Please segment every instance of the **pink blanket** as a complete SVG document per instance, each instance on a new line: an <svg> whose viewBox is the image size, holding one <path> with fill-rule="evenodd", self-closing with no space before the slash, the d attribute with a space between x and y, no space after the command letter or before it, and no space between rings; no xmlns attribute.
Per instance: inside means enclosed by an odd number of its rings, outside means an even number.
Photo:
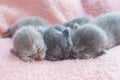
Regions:
<svg viewBox="0 0 120 80"><path fill-rule="evenodd" d="M12 39L9 38L3 39L1 37L0 42L0 80L120 80L120 46L117 46L107 51L107 54L101 56L95 59L81 60L66 60L53 62L49 61L43 61L29 62L27 63L20 60L15 56L10 53L9 51L12 47ZM120 1L118 0L9 0L0 0L0 35L2 35L5 30L18 19L22 17L29 16L41 16L47 19L49 22L54 24L61 23L71 20L75 18L84 16L85 15L89 15L96 16L100 14L113 11L116 12L120 11Z"/></svg>

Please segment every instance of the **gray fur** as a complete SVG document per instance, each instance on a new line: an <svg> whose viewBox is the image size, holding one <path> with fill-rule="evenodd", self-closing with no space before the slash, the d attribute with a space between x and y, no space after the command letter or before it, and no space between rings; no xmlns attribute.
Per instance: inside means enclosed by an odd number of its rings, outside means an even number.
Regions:
<svg viewBox="0 0 120 80"><path fill-rule="evenodd" d="M73 29L75 23L80 24L78 25L83 25L87 23L90 23L91 21L91 20L95 19L89 16L85 16L83 17L77 18L67 22L63 24L65 27L71 27L69 28Z"/></svg>
<svg viewBox="0 0 120 80"><path fill-rule="evenodd" d="M44 27L45 28L50 25L49 24L45 19L39 17L31 16L27 16L29 17L22 18L18 20L12 25L8 28L8 29L4 34L2 37L6 38L4 37L12 37L15 33L15 32L24 26L27 27L30 25L37 28L40 26Z"/></svg>
<svg viewBox="0 0 120 80"><path fill-rule="evenodd" d="M109 46L108 44L107 49L108 49L117 45L120 44L120 13L114 13L110 12L112 13L106 13L108 14L101 15L95 19L96 20L92 23L98 26L105 31L108 36L109 40L108 38L109 42Z"/></svg>
<svg viewBox="0 0 120 80"><path fill-rule="evenodd" d="M76 58L84 59L94 57L101 52L103 52L104 48L106 45L108 37L107 36L105 32L100 28L95 25L91 24L85 24L85 25L78 27L73 35L72 39L73 41L74 46L73 49L73 56Z"/></svg>
<svg viewBox="0 0 120 80"><path fill-rule="evenodd" d="M69 28L65 28L64 26L59 26L61 27L57 26L56 27L52 27L48 29L44 32L43 38L45 42L48 49L47 50L46 55L46 59L49 60L56 61L57 60L61 60L65 59L69 56L70 52L71 49L73 44L72 43L70 32Z"/></svg>
<svg viewBox="0 0 120 80"><path fill-rule="evenodd" d="M37 28L32 27L28 26L30 27L25 27L21 28L17 31L16 32L14 36L13 37L13 49L11 50L12 52L13 53L17 56L22 60L27 62L28 61L32 61L37 57L41 57L39 58L43 60L45 57L47 48L46 48L43 38L43 34L41 34L35 29Z"/></svg>
<svg viewBox="0 0 120 80"><path fill-rule="evenodd" d="M55 61L56 60L61 60L69 58L69 59L72 58L73 58L70 53L71 53L71 49L73 45L71 38L72 35L74 31L73 28L74 23L79 23L77 24L82 25L86 23L88 23L94 18L88 17L81 17L83 18L78 18L70 21L61 25L53 26L51 26L55 28L49 28L49 29L45 31L44 35L43 39L44 38L47 48L48 48L46 54L46 59L49 60ZM68 31L68 33L69 34L65 36L64 34L68 34L67 33L63 33L64 31Z"/></svg>
<svg viewBox="0 0 120 80"><path fill-rule="evenodd" d="M92 24L88 24L81 26L79 26L76 30L72 38L74 45L73 50L72 50L74 54L71 54L76 58L84 59L91 58L101 55L105 53L104 50L107 49L111 48L119 44L120 44L120 13L109 13L102 15L98 16L95 20L90 23Z"/></svg>

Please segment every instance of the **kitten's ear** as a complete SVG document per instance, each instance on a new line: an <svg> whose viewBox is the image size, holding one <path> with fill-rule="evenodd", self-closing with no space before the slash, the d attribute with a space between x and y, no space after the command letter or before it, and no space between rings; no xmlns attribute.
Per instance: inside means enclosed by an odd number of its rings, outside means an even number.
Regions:
<svg viewBox="0 0 120 80"><path fill-rule="evenodd" d="M67 29L63 30L63 32L62 32L64 36L69 36L70 34L70 29L69 28L65 28Z"/></svg>
<svg viewBox="0 0 120 80"><path fill-rule="evenodd" d="M76 30L79 26L78 22L77 24L76 22L73 26L73 30Z"/></svg>

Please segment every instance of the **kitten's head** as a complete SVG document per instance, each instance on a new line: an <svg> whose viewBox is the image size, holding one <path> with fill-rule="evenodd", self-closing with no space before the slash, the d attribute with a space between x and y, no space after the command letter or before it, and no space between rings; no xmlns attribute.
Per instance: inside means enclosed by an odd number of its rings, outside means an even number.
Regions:
<svg viewBox="0 0 120 80"><path fill-rule="evenodd" d="M77 58L84 59L94 57L100 52L101 52L106 45L107 43L107 38L106 34L102 29L97 26L90 24L86 24L82 26L76 25L75 23L74 27L75 25L75 31L72 37L73 45L74 46L72 50L73 54L74 57Z"/></svg>
<svg viewBox="0 0 120 80"><path fill-rule="evenodd" d="M72 42L70 34L70 30L68 28L66 29L59 29L63 27L57 27L59 28L56 27L54 28L50 28L44 32L44 33L43 37L47 47L48 48L46 54L46 59L49 60L61 60L67 58L69 56L69 52L70 52L73 45Z"/></svg>
<svg viewBox="0 0 120 80"><path fill-rule="evenodd" d="M14 48L16 51L19 57L30 57L35 59L36 55L38 57L39 55L40 59L44 59L45 58L46 50L46 46L44 42L42 34L39 33L36 29L37 28L31 27L24 27L22 28L16 32L16 33L13 37L13 42Z"/></svg>

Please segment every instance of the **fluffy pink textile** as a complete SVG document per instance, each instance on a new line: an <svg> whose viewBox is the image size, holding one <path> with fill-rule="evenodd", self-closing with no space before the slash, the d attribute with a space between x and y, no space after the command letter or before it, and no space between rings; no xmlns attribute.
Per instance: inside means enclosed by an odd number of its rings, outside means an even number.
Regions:
<svg viewBox="0 0 120 80"><path fill-rule="evenodd" d="M83 60L66 60L53 62L49 61L45 61L31 62L26 63L22 61L21 61L16 57L10 53L9 52L12 46L12 40L10 39L0 39L0 45L2 45L0 48L0 80L120 80L120 46L114 48L106 52L108 53L104 55L95 59ZM10 45L5 45L8 44Z"/></svg>
<svg viewBox="0 0 120 80"><path fill-rule="evenodd" d="M9 38L3 39L1 37L0 42L0 80L120 80L120 46L117 46L107 51L106 50L107 54L101 56L95 59L79 60L66 60L53 62L51 61L43 61L29 62L27 63L20 60L16 56L12 55L9 51L12 47L12 39ZM81 16L89 14L93 16L96 16L102 13L105 13L111 11L120 11L119 6L120 5L120 1L118 0L9 0L0 0L0 34L1 34L8 28L10 24L14 23L18 18L26 16L31 15L41 16L47 19L49 22L54 23L62 23Z"/></svg>

